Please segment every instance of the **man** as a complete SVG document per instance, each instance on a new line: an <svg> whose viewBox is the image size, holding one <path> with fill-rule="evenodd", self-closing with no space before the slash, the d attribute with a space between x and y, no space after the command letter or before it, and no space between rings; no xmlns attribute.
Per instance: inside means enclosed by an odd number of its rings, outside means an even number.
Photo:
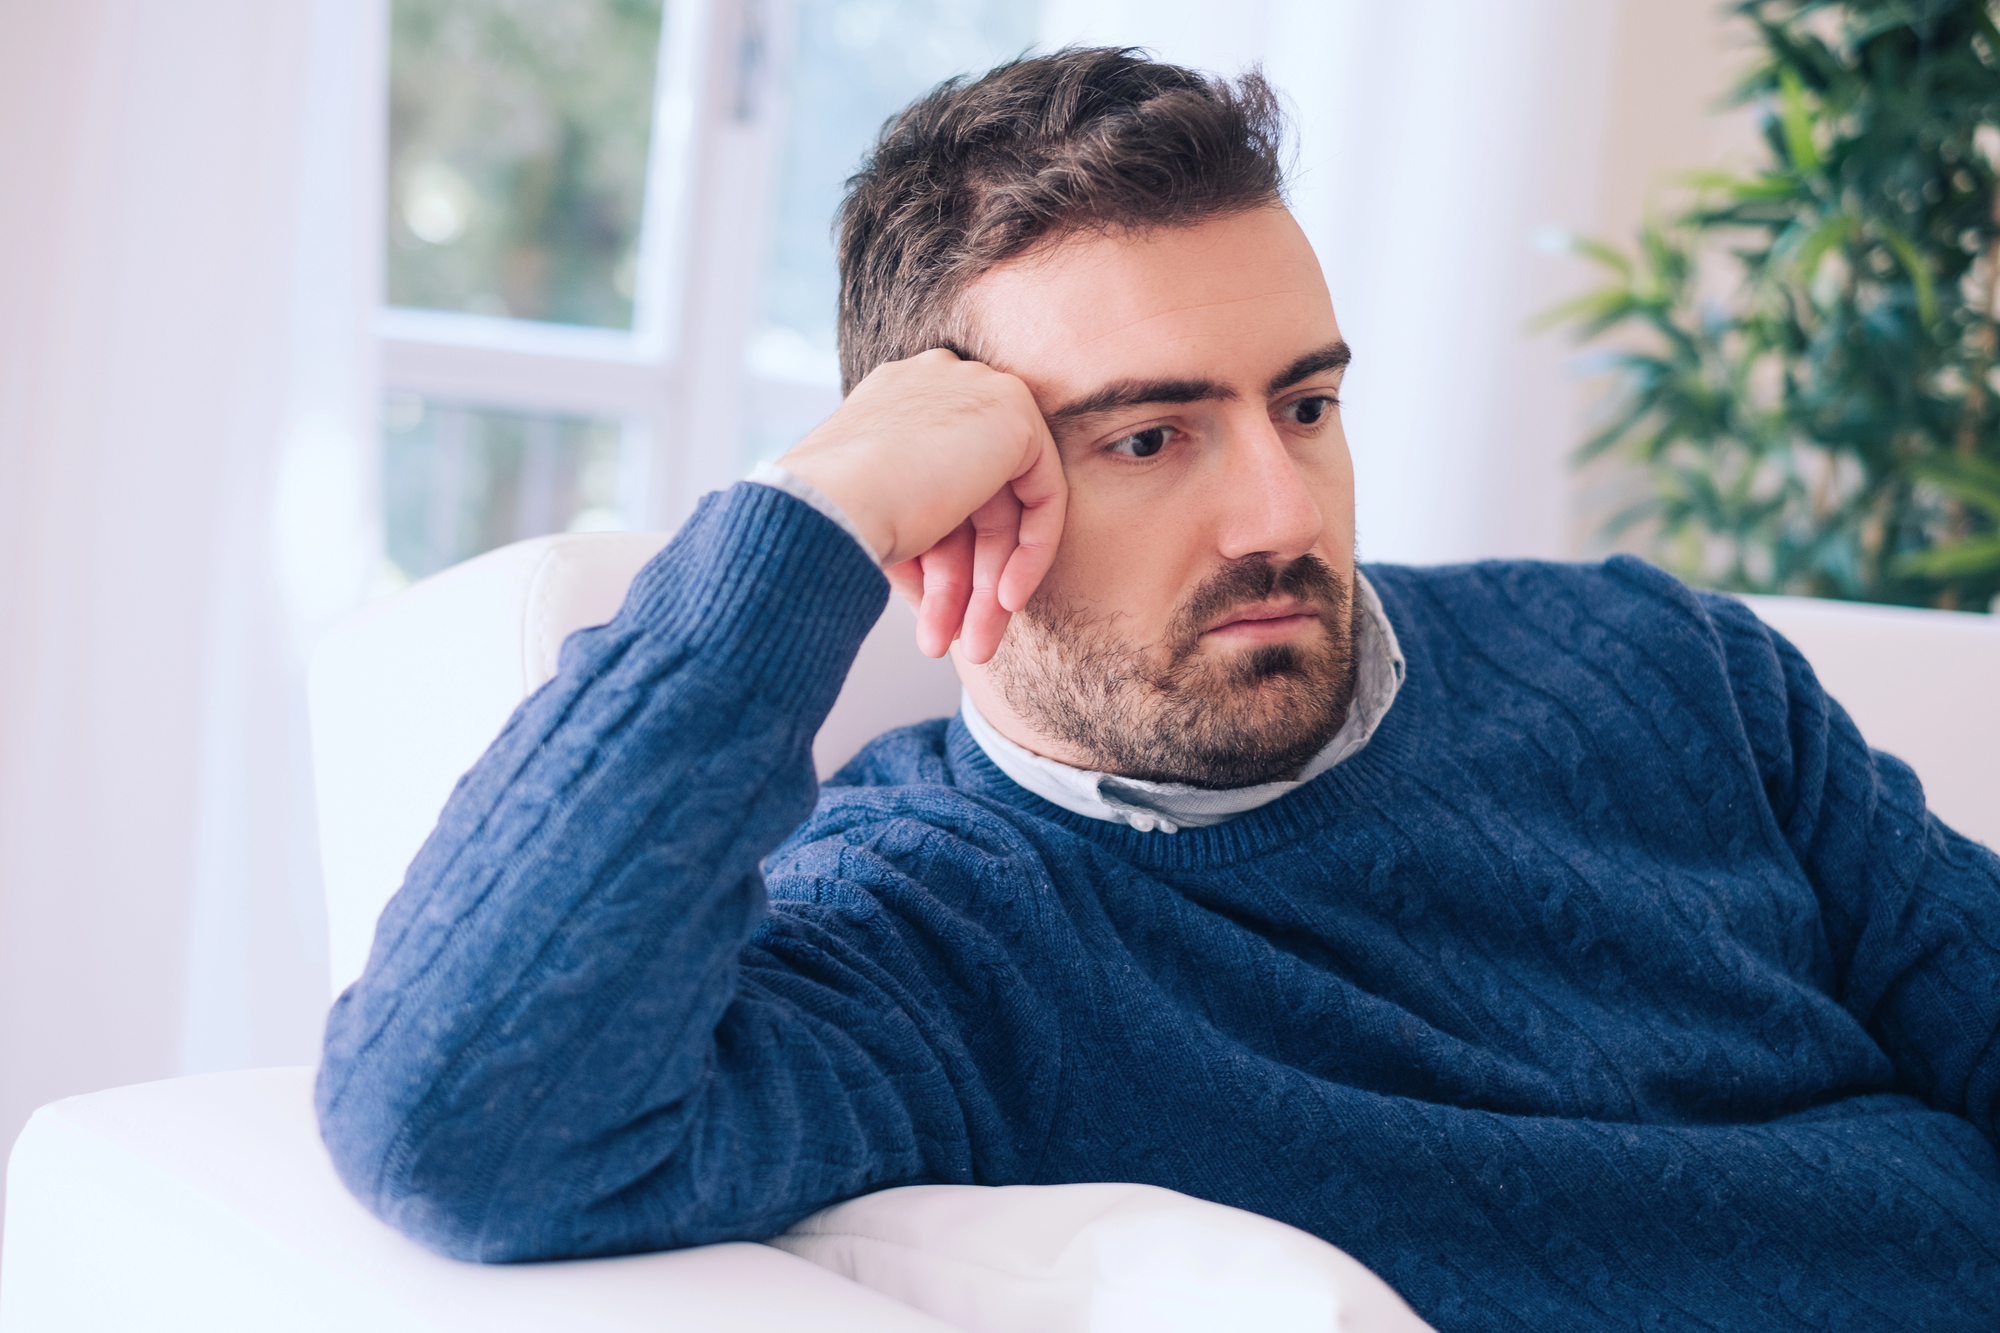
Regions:
<svg viewBox="0 0 2000 1333"><path fill-rule="evenodd" d="M1278 118L1256 77L1231 86L1111 50L1023 61L924 98L891 124L843 208L843 407L761 479L712 498L636 581L618 618L569 642L558 678L528 702L460 787L383 921L366 975L335 1007L318 1094L325 1136L346 1181L380 1215L441 1251L487 1260L612 1253L769 1235L837 1199L910 1182L1149 1181L1310 1229L1372 1266L1439 1328L1975 1328L2000 1308L2000 860L1931 820L1911 772L1867 747L1797 653L1732 600L1693 592L1639 562L1356 568L1350 467L1336 404L1347 352L1314 256L1280 200ZM815 796L808 746L891 585L919 606L919 642L954 655L967 695L961 716L883 736Z"/></svg>

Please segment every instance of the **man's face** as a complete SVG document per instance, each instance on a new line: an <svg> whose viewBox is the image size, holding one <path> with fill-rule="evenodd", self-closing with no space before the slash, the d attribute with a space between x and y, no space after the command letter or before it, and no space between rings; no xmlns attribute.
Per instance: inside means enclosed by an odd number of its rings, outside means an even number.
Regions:
<svg viewBox="0 0 2000 1333"><path fill-rule="evenodd" d="M1069 764L1142 778L1224 788L1292 777L1337 731L1351 698L1352 471L1336 404L1346 354L1316 257L1289 212L1275 206L1178 229L1075 237L993 269L968 289L966 310L985 360L1025 381L1054 432L1069 488L1067 523L1053 569L986 666L957 665L982 712L1018 744Z"/></svg>

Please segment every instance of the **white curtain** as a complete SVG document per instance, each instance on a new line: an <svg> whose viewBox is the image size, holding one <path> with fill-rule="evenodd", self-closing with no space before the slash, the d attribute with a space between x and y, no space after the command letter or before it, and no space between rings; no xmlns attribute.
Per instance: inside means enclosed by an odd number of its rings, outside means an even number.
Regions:
<svg viewBox="0 0 2000 1333"><path fill-rule="evenodd" d="M360 595L371 568L372 355L365 318L372 295L379 5L335 0L13 0L0 6L0 1145L8 1145L33 1106L69 1094L211 1068L312 1061L326 998L322 923L302 709L301 644Z"/></svg>

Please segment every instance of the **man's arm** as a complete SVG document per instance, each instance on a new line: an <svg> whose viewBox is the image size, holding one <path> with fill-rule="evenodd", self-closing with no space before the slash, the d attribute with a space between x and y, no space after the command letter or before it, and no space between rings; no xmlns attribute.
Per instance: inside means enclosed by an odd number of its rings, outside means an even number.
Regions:
<svg viewBox="0 0 2000 1333"><path fill-rule="evenodd" d="M2000 857L1943 826L1925 807L1920 783L1905 763L1869 749L1845 711L1824 692L1802 654L1735 599L1701 595L1722 640L1732 682L1774 813L1793 852L1818 892L1835 968L1835 994L1889 1054L1903 1088L1935 1107L1967 1118L2000 1144Z"/></svg>
<svg viewBox="0 0 2000 1333"><path fill-rule="evenodd" d="M855 388L840 410L779 461L786 469L831 499L862 532L896 589L918 611L918 644L930 657L942 656L955 639L974 665L990 660L1012 613L1021 609L1051 566L1064 526L1067 491L1057 450L1028 388L1018 379L938 349L879 367Z"/></svg>
<svg viewBox="0 0 2000 1333"><path fill-rule="evenodd" d="M1001 977L1001 957L938 958L936 942L978 952L978 934L799 917L757 949L746 949L765 917L759 863L812 808L811 742L888 590L868 554L826 517L769 487L743 486L709 501L637 579L614 622L570 639L557 678L527 702L459 786L382 920L365 974L333 1008L317 1094L323 1134L345 1182L382 1217L446 1253L489 1260L610 1253L768 1234L815 1207L888 1182L965 1178L978 1151L1006 1153L1021 1112L984 1094L988 1074L924 993L960 964ZM876 523L876 549L917 562L1001 492L1017 514L1051 506L1060 527L1060 471L1040 419L1019 382L939 353L886 369L893 393L855 394L831 422L864 444L821 449L817 472L837 477L838 502ZM924 912L922 886L906 886L901 911ZM897 467L897 448L947 456ZM1010 546L1037 555L1023 520ZM939 398L965 410L942 420Z"/></svg>

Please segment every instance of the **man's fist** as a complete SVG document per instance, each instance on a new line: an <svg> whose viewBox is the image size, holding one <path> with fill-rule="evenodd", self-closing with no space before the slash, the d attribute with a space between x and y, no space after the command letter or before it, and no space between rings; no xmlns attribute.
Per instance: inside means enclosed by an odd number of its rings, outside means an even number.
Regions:
<svg viewBox="0 0 2000 1333"><path fill-rule="evenodd" d="M848 514L873 547L898 593L918 608L918 644L927 655L941 656L957 638L969 662L989 661L1012 613L1022 608L1050 567L1063 529L1066 488L1054 442L1025 383L1012 376L940 349L876 367L848 396L840 408L783 458L780 465L825 493Z"/></svg>

